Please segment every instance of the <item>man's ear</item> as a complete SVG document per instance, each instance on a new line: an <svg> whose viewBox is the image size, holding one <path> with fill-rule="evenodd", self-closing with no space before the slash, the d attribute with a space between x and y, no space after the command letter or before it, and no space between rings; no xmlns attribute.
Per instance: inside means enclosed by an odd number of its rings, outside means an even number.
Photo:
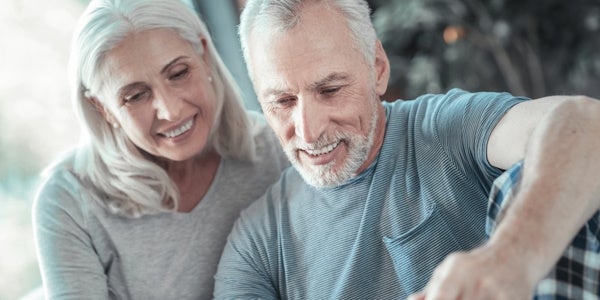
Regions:
<svg viewBox="0 0 600 300"><path fill-rule="evenodd" d="M377 39L376 45L374 68L376 79L375 83L377 96L381 96L384 95L387 89L388 84L390 75L390 66L388 58L379 39L378 41Z"/></svg>
<svg viewBox="0 0 600 300"><path fill-rule="evenodd" d="M95 107L98 112L102 114L106 121L113 126L119 125L116 119L105 107L97 98L92 96L86 99Z"/></svg>

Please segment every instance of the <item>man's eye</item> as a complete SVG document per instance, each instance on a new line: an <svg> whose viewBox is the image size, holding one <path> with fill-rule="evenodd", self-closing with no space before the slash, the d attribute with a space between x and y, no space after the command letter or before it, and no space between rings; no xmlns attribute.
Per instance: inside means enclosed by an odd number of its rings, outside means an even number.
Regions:
<svg viewBox="0 0 600 300"><path fill-rule="evenodd" d="M284 107L292 104L295 99L296 98L291 97L287 97L285 98L281 98L276 100L275 103L280 107Z"/></svg>

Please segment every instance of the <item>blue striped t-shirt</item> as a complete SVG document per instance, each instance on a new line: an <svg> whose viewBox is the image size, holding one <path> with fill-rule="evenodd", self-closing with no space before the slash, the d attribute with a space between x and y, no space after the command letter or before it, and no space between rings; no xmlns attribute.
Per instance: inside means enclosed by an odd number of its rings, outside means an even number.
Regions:
<svg viewBox="0 0 600 300"><path fill-rule="evenodd" d="M386 113L386 129L384 142L376 159L368 169L340 187L318 189L307 185L294 168L288 169L274 186L260 199L243 212L229 237L216 277L215 298L220 299L239 298L284 299L402 299L424 287L436 266L451 252L471 249L481 244L486 238L485 228L487 197L492 181L502 172L489 164L486 157L486 145L492 129L509 108L526 99L514 97L505 93L470 93L455 89L444 95L425 95L415 100L383 103Z"/></svg>

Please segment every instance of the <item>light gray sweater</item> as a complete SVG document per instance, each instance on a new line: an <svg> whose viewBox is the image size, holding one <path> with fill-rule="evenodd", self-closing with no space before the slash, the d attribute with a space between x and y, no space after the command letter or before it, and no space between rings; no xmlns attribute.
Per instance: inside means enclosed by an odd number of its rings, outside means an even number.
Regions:
<svg viewBox="0 0 600 300"><path fill-rule="evenodd" d="M82 184L70 168L72 157L63 161L42 186L35 203L33 213L37 249L46 295L50 299L211 299L215 274L220 255L232 226L240 211L263 194L267 187L277 179L288 163L276 138L263 119L259 119L254 131L257 158L253 163L223 158L211 186L199 204L189 213L162 213L134 219L117 216L108 212L95 201L89 201L92 190Z"/></svg>

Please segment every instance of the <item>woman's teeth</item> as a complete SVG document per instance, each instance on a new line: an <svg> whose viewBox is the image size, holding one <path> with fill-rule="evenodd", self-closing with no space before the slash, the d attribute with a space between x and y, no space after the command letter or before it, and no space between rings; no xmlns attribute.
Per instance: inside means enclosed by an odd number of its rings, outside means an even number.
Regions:
<svg viewBox="0 0 600 300"><path fill-rule="evenodd" d="M169 138L177 137L178 136L184 133L190 129L192 127L193 123L193 118L191 119L180 127L180 128L164 133L165 136Z"/></svg>
<svg viewBox="0 0 600 300"><path fill-rule="evenodd" d="M339 141L337 142L329 145L319 149L304 149L307 153L313 156L316 156L328 153L330 152L338 146L340 142Z"/></svg>

